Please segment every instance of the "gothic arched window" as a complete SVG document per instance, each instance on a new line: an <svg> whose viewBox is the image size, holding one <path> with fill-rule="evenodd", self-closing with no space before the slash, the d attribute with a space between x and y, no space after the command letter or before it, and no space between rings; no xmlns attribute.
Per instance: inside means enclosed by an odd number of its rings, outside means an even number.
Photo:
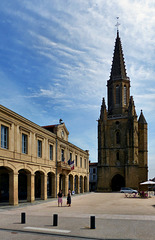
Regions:
<svg viewBox="0 0 155 240"><path fill-rule="evenodd" d="M116 144L120 144L120 132L116 132Z"/></svg>
<svg viewBox="0 0 155 240"><path fill-rule="evenodd" d="M124 105L128 104L127 103L127 88L125 84L124 86Z"/></svg>
<svg viewBox="0 0 155 240"><path fill-rule="evenodd" d="M120 88L118 84L116 87L116 104L120 104Z"/></svg>

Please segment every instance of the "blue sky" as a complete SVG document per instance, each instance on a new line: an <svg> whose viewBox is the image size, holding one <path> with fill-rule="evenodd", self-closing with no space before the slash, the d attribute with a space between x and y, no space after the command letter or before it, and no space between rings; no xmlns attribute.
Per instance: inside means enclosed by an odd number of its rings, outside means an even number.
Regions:
<svg viewBox="0 0 155 240"><path fill-rule="evenodd" d="M0 92L0 104L5 106L39 125L43 125L58 124L60 117L64 121L70 133L69 137L69 141L85 150L89 148L90 154L90 160L93 162L97 161L97 120L100 114L100 108L103 96L107 100L107 89L106 85L109 78L116 35L116 17L119 16L119 21L121 24L119 28L126 65L127 73L131 81L131 95L133 95L137 114L139 116L141 108L148 123L148 143L149 178L155 177L155 102L155 35L154 27L155 19L155 4L154 0L110 0L12 0L0 0L0 79L1 83Z"/></svg>

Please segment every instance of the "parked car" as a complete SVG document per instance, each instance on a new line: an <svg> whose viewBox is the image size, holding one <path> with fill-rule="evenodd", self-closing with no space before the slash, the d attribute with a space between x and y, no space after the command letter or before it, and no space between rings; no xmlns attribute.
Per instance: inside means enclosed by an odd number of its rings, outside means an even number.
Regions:
<svg viewBox="0 0 155 240"><path fill-rule="evenodd" d="M120 191L122 193L138 193L138 191L128 187L122 187Z"/></svg>

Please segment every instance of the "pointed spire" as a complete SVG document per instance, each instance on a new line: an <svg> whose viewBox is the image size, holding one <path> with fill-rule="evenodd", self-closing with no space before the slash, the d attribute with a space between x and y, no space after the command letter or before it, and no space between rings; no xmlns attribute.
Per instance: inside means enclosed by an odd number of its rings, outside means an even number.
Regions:
<svg viewBox="0 0 155 240"><path fill-rule="evenodd" d="M119 31L117 28L117 35L115 43L114 53L113 58L112 65L111 69L110 80L125 79L130 79L127 76L125 65L124 57L122 48L121 41L119 35Z"/></svg>
<svg viewBox="0 0 155 240"><path fill-rule="evenodd" d="M133 116L137 118L137 116L134 103L133 96L131 96L130 99L129 103L128 114L129 116Z"/></svg>
<svg viewBox="0 0 155 240"><path fill-rule="evenodd" d="M103 119L107 117L107 112L105 103L105 99L103 97L101 108L100 115L100 119Z"/></svg>
<svg viewBox="0 0 155 240"><path fill-rule="evenodd" d="M140 116L138 120L138 123L147 124L146 120L143 114L142 109L141 112Z"/></svg>

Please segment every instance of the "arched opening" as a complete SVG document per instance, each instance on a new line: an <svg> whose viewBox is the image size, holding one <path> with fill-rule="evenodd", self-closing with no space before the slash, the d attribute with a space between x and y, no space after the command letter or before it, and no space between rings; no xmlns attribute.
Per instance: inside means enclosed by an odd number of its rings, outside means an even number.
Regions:
<svg viewBox="0 0 155 240"><path fill-rule="evenodd" d="M0 167L0 202L9 202L9 173L12 172L8 169L4 167Z"/></svg>
<svg viewBox="0 0 155 240"><path fill-rule="evenodd" d="M116 104L120 104L120 88L118 84L116 87Z"/></svg>
<svg viewBox="0 0 155 240"><path fill-rule="evenodd" d="M18 179L18 197L19 201L22 200L27 200L27 173L24 169L20 169L22 170L19 170Z"/></svg>
<svg viewBox="0 0 155 240"><path fill-rule="evenodd" d="M47 197L50 198L54 197L55 195L55 177L54 173L49 172L47 176Z"/></svg>
<svg viewBox="0 0 155 240"><path fill-rule="evenodd" d="M124 105L128 104L127 103L127 88L125 84L124 86Z"/></svg>
<svg viewBox="0 0 155 240"><path fill-rule="evenodd" d="M111 184L112 191L118 191L122 188L121 187L125 186L125 181L124 177L123 177L119 174L115 175L112 179Z"/></svg>
<svg viewBox="0 0 155 240"><path fill-rule="evenodd" d="M80 176L80 193L83 193L84 191L83 186L84 188L83 176Z"/></svg>
<svg viewBox="0 0 155 240"><path fill-rule="evenodd" d="M74 181L74 190L77 195L78 193L78 176L76 174Z"/></svg>
<svg viewBox="0 0 155 240"><path fill-rule="evenodd" d="M41 199L41 177L42 173L40 171L36 171L35 174L35 199Z"/></svg>
<svg viewBox="0 0 155 240"><path fill-rule="evenodd" d="M87 177L85 175L84 180L84 192L87 192Z"/></svg>
<svg viewBox="0 0 155 240"><path fill-rule="evenodd" d="M60 174L59 177L59 190L62 190L63 194L66 196L67 193L65 191L65 175L64 174Z"/></svg>
<svg viewBox="0 0 155 240"><path fill-rule="evenodd" d="M73 175L70 174L69 177L69 185L68 183L69 188L71 191L72 193L73 189Z"/></svg>
<svg viewBox="0 0 155 240"><path fill-rule="evenodd" d="M116 144L120 144L120 132L118 130L116 133Z"/></svg>

